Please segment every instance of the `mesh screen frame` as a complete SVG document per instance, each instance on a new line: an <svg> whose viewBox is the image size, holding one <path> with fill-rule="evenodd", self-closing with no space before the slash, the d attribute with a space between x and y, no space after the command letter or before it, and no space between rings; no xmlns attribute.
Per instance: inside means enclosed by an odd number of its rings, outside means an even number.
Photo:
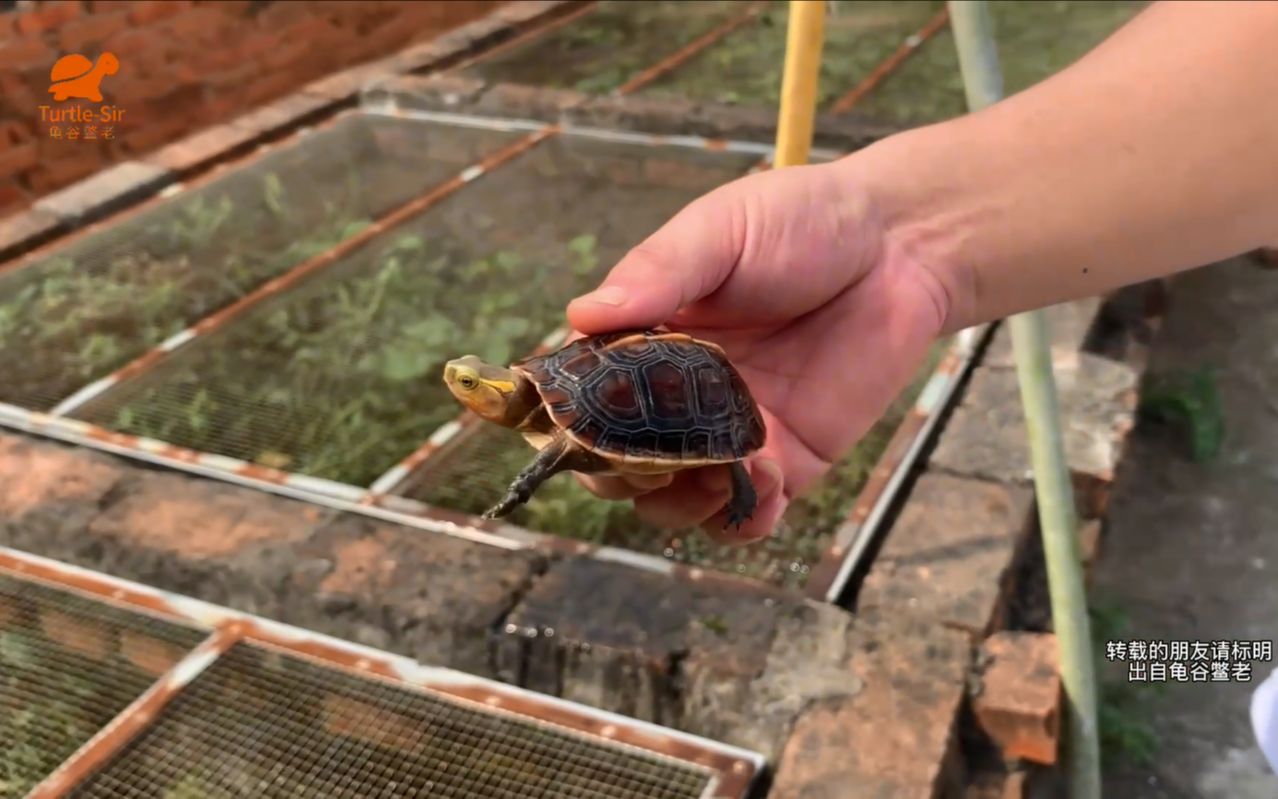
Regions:
<svg viewBox="0 0 1278 799"><path fill-rule="evenodd" d="M108 720L33 791L31 797L61 796L107 769L141 740L200 680L238 648L256 650L275 658L284 658L320 674L333 685L363 686L373 691L389 692L465 713L569 741L604 753L618 752L654 767L681 769L683 774L705 776L700 793L655 793L673 799L741 799L766 765L758 753L468 674L419 664L410 659L62 563L0 546L0 587L14 583L33 591L60 593L100 614L186 630L185 647L161 667L147 689L118 715ZM589 797L613 795L587 792L569 795ZM355 706L354 721L367 714ZM352 722L350 705L343 717Z"/></svg>

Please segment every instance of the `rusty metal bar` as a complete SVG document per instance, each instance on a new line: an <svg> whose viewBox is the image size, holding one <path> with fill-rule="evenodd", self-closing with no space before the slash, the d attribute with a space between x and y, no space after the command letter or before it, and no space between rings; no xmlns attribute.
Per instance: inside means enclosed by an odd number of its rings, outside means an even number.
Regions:
<svg viewBox="0 0 1278 799"><path fill-rule="evenodd" d="M393 210L359 232L260 286L252 292L208 316L107 376L87 386L61 402L50 413L54 416L66 416L120 383L148 372L180 348L221 328L260 303L290 288L312 274L319 271L388 230L404 223L483 175L520 155L558 132L556 125L547 126L493 153L449 179Z"/></svg>
<svg viewBox="0 0 1278 799"><path fill-rule="evenodd" d="M245 625L237 620L221 625L207 638L187 654L140 696L103 727L89 740L28 793L26 799L58 799L66 795L88 776L105 765L145 731L157 718L170 701L243 637Z"/></svg>
<svg viewBox="0 0 1278 799"><path fill-rule="evenodd" d="M645 87L666 75L743 25L755 19L766 8L767 2L751 3L742 14L719 25L678 50L662 59L652 66L636 74L612 92L616 96L625 96Z"/></svg>
<svg viewBox="0 0 1278 799"><path fill-rule="evenodd" d="M379 679L485 709L552 724L576 733L609 740L704 767L714 774L715 788L708 799L742 799L766 761L756 752L445 668L426 666L405 657L46 558L0 546L0 570L98 598L105 602L209 628L219 631L194 650L112 723L135 733L153 720L165 702L235 643L244 642L270 647L369 679ZM72 776L86 774L89 754L94 753L93 767L101 764L124 745L108 727L58 770L63 773L56 785L73 787ZM51 791L41 798L62 795ZM132 713L143 717L132 721Z"/></svg>
<svg viewBox="0 0 1278 799"><path fill-rule="evenodd" d="M901 423L897 428L858 495L848 516L836 531L834 539L813 569L803 591L809 598L830 602L837 601L868 546L878 534L887 512L941 416L947 409L957 387L970 370L985 338L992 327L984 325L959 332Z"/></svg>
<svg viewBox="0 0 1278 799"><path fill-rule="evenodd" d="M835 114L845 113L857 104L909 58L920 46L943 28L949 21L948 6L945 6L918 31L908 36L892 54L872 70L861 82L839 98L831 105L830 113Z"/></svg>

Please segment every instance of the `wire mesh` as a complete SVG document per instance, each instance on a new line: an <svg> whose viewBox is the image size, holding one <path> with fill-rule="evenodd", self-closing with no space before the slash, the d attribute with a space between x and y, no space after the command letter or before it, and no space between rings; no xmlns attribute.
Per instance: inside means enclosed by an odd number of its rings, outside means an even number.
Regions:
<svg viewBox="0 0 1278 799"><path fill-rule="evenodd" d="M561 321L567 299L591 285L603 270L695 196L742 173L753 159L747 155L607 142L558 136L467 186L413 220L378 237L297 289L261 304L225 330L188 345L148 375L124 383L72 415L107 427L308 475L366 486L462 410L441 382L443 361L472 352L499 364L530 350ZM427 140L439 136L438 126L419 123Z"/></svg>
<svg viewBox="0 0 1278 799"><path fill-rule="evenodd" d="M458 799L697 799L711 780L708 772L696 766L582 735L524 718L378 680L368 679L253 644L237 644L166 706L152 727L70 794L74 797L116 799L151 797L256 798L311 796L369 799L376 797L446 797Z"/></svg>
<svg viewBox="0 0 1278 799"><path fill-rule="evenodd" d="M594 11L550 34L482 61L463 71L491 81L520 83L600 93L612 91L651 64L661 55L675 50L741 12L744 4L711 0L659 0L655 2L636 3L625 0L604 0Z"/></svg>
<svg viewBox="0 0 1278 799"><path fill-rule="evenodd" d="M0 574L0 797L21 797L149 687L155 679L207 636L205 631L117 608L69 592Z"/></svg>
<svg viewBox="0 0 1278 799"><path fill-rule="evenodd" d="M411 122L382 117L349 116L228 174L97 231L72 240L38 260L0 276L0 374L0 401L44 411L90 382L103 377L206 316L360 230L373 219L427 190L512 138L514 134L441 128L427 130Z"/></svg>
<svg viewBox="0 0 1278 799"><path fill-rule="evenodd" d="M1080 58L1148 5L1148 0L1073 0L1069 2L1041 2L1037 0L1005 0L990 4L1006 94L1016 93L1046 78ZM878 88L858 102L857 111L878 121L906 125L933 123L968 112L957 57L957 50L950 28L938 32Z"/></svg>
<svg viewBox="0 0 1278 799"><path fill-rule="evenodd" d="M852 451L834 465L824 480L793 502L771 536L752 545L715 546L701 532L690 530L673 531L644 524L635 514L631 504L600 500L581 487L571 475L558 475L542 485L527 504L514 511L509 521L541 532L663 556L674 561L712 568L786 587L801 588L844 521L892 437L948 347L949 339L936 343L916 377ZM426 465L411 475L397 493L428 504L479 514L500 500L510 482L532 459L534 451L518 433L482 422L444 445Z"/></svg>
<svg viewBox="0 0 1278 799"><path fill-rule="evenodd" d="M704 101L770 106L779 104L789 6L787 2L774 2L757 20L731 34L668 75L638 92L640 96L672 96ZM865 78L909 36L925 24L944 4L943 0L908 2L862 0L838 4L837 13L827 16L817 100L822 108Z"/></svg>

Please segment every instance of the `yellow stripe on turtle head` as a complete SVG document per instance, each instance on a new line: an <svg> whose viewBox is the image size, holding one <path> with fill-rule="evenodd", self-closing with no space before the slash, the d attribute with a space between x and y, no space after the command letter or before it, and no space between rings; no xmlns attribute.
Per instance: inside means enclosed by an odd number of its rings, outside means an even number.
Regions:
<svg viewBox="0 0 1278 799"><path fill-rule="evenodd" d="M515 389L515 385L514 381L485 379L481 381L486 385L505 394L512 393Z"/></svg>

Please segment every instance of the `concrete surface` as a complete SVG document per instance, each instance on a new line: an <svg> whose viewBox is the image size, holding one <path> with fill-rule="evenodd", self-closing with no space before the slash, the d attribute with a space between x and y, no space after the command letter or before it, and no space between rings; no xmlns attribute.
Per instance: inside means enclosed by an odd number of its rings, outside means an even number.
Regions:
<svg viewBox="0 0 1278 799"><path fill-rule="evenodd" d="M1110 517L1093 595L1105 606L1122 610L1129 622L1124 638L1147 640L1274 640L1278 634L1278 276L1239 259L1186 274L1173 281L1168 315L1151 354L1151 371L1216 367L1226 427L1224 446L1215 464L1191 463L1184 442L1165 429L1143 426L1131 437L1112 500ZM1112 764L1104 795L1124 799L1271 799L1278 796L1278 777L1269 773L1252 734L1247 710L1251 693L1276 664L1254 663L1252 682L1168 683L1160 696L1149 698L1147 720L1161 742L1150 766ZM1106 664L1099 678L1124 681L1126 672L1119 664Z"/></svg>

